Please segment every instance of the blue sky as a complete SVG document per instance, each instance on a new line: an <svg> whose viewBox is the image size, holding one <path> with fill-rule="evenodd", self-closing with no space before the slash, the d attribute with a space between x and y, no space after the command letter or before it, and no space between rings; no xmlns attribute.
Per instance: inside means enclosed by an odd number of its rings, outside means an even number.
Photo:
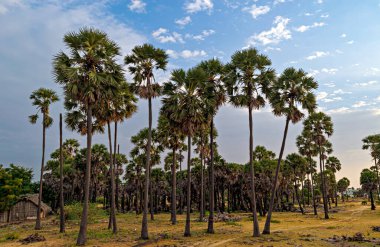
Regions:
<svg viewBox="0 0 380 247"><path fill-rule="evenodd" d="M53 82L51 62L53 55L65 49L62 39L66 32L75 31L84 26L91 26L103 30L122 47L124 56L136 45L148 42L167 51L170 56L168 71L157 75L157 80L163 82L169 78L171 69L188 68L205 59L216 57L227 63L234 51L250 46L269 56L277 73L290 66L303 69L316 78L320 86L316 92L320 110L330 114L335 124L335 133L332 139L336 156L343 162L343 168L338 177L347 176L355 187L359 185L359 172L372 164L367 152L361 150L361 140L364 136L379 132L380 122L380 58L380 0L361 1L353 0L313 0L309 1L293 0L250 1L214 0L190 0L186 1L168 0L155 1L141 0L124 1L120 0L87 1L71 0L64 1L54 0L45 1L33 0L0 0L0 86L0 164L16 163L35 168L39 167L41 148L41 126L31 126L27 121L27 116L35 112L28 97L32 91L40 87L54 88L62 96L62 90ZM246 110L225 105L218 114L216 122L219 133L218 143L221 154L229 161L244 162L248 161L248 122ZM254 114L255 134L254 144L264 145L278 153L284 120L273 116L268 107ZM129 137L147 125L146 102L140 101L139 112L121 128L120 142L122 150L130 150ZM296 152L295 138L301 131L302 123L291 127L285 153ZM57 123L47 132L48 154L58 145ZM52 112L55 120L63 110L62 101L53 107ZM84 138L66 130L66 136L77 138L84 144ZM95 142L106 143L103 135L94 137ZM155 100L155 118L160 105L159 100Z"/></svg>

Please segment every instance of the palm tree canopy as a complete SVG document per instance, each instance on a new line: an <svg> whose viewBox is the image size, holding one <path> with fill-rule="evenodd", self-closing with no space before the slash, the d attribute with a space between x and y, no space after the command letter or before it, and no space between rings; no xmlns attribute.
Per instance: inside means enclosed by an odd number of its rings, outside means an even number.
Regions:
<svg viewBox="0 0 380 247"><path fill-rule="evenodd" d="M162 107L163 111L170 120L178 123L181 128L181 132L188 136L193 136L199 127L205 120L204 111L205 105L202 97L199 91L200 84L204 81L207 76L203 70L199 68L191 68L186 73L183 69L173 70L170 82L165 83L164 88L164 94L166 95L162 100L163 105Z"/></svg>
<svg viewBox="0 0 380 247"><path fill-rule="evenodd" d="M225 66L225 79L227 86L227 91L230 97L230 100L233 105L237 107L249 107L252 109L259 109L265 105L265 100L264 96L268 93L269 85L275 78L275 73L273 69L269 67L271 63L270 59L266 56L258 53L257 49L251 48L235 52L232 56L231 62Z"/></svg>
<svg viewBox="0 0 380 247"><path fill-rule="evenodd" d="M326 163L326 169L328 169L332 171L333 173L337 173L336 172L341 170L341 164L340 160L336 157L335 156L331 156L327 158Z"/></svg>
<svg viewBox="0 0 380 247"><path fill-rule="evenodd" d="M127 55L124 60L125 64L128 65L129 72L133 75L134 81L133 87L135 92L142 98L147 99L156 97L160 95L160 84L153 82L155 81L154 74L153 75L154 70L165 70L168 62L168 56L165 51L159 48L156 48L150 44L142 44L144 45L133 47L131 55Z"/></svg>
<svg viewBox="0 0 380 247"><path fill-rule="evenodd" d="M279 116L285 116L290 119L294 124L301 120L304 116L302 109L306 110L310 113L312 113L316 107L315 94L311 91L317 89L318 85L313 78L309 76L301 69L297 70L294 68L286 68L278 79L273 81L270 88L269 96L269 100L272 107L274 115Z"/></svg>
<svg viewBox="0 0 380 247"><path fill-rule="evenodd" d="M49 107L52 103L59 101L59 97L57 96L56 92L50 89L44 88L40 88L40 89L33 91L30 97L33 106L36 106L37 110L42 112L40 113L44 114L44 116L43 123L45 127L49 127L53 124L53 120L50 116ZM32 115L29 116L29 121L33 124L37 123L38 115L38 111L36 114Z"/></svg>

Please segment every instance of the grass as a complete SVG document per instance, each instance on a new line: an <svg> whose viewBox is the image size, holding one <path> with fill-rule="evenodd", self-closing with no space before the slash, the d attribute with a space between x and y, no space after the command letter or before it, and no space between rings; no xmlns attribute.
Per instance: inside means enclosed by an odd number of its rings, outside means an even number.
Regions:
<svg viewBox="0 0 380 247"><path fill-rule="evenodd" d="M207 222L198 222L198 213L192 214L191 229L192 236L188 238L183 237L185 221L185 214L178 216L178 224L173 226L170 222L170 214L166 213L155 215L155 221L149 221L149 231L150 241L139 240L142 216L131 213L117 215L119 231L117 235L113 235L111 231L107 229L108 223L108 213L94 205L90 206L90 223L88 227L88 246L215 246L242 246L246 245L263 246L332 246L333 244L325 240L334 236L351 236L360 231L367 239L380 238L380 232L373 232L371 226L380 226L380 211L370 211L370 205L361 205L361 200L353 202L347 202L339 206L337 212L331 214L331 219L327 220L323 219L322 209L320 207L318 216L312 215L312 208L308 208L308 212L305 216L294 212L274 212L271 228L272 234L268 235L263 235L258 238L252 238L252 218L250 213L233 213L240 216L242 220L235 222L215 222L215 234L206 234ZM75 246L76 238L78 233L81 207L75 204L67 206L66 234L59 234L59 221L56 216L52 216L47 219L43 220L43 229L38 232L46 238L46 242L34 243L30 246ZM5 247L22 245L18 241L36 232L33 221L28 221L20 224L13 224L0 228L0 245ZM335 243L340 246L374 246L374 243L362 242L352 242L348 243ZM262 230L266 219L262 218L260 222L260 230Z"/></svg>

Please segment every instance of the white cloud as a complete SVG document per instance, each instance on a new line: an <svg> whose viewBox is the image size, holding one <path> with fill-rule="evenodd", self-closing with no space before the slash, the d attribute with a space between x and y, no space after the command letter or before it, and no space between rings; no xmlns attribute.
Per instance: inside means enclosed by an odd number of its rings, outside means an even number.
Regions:
<svg viewBox="0 0 380 247"><path fill-rule="evenodd" d="M176 20L175 23L180 26L183 27L190 23L191 21L191 17L189 16L187 16L181 19Z"/></svg>
<svg viewBox="0 0 380 247"><path fill-rule="evenodd" d="M323 0L318 0L316 1L318 4L322 4L323 2Z"/></svg>
<svg viewBox="0 0 380 247"><path fill-rule="evenodd" d="M194 1L186 3L185 6L185 10L189 13L195 13L200 11L209 10L209 11L213 9L213 5L212 0L194 0Z"/></svg>
<svg viewBox="0 0 380 247"><path fill-rule="evenodd" d="M243 11L249 12L252 16L252 18L256 19L258 16L263 15L269 12L270 11L270 7L266 5L262 6L256 6L254 3L251 7L247 7L243 8Z"/></svg>
<svg viewBox="0 0 380 247"><path fill-rule="evenodd" d="M326 98L328 95L328 93L326 92L319 92L316 97L317 100L321 100Z"/></svg>
<svg viewBox="0 0 380 247"><path fill-rule="evenodd" d="M9 10L10 8L15 7L19 7L23 6L21 0L1 0L0 5L0 14L6 14Z"/></svg>
<svg viewBox="0 0 380 247"><path fill-rule="evenodd" d="M199 41L202 41L203 40L207 37L215 33L215 31L211 29L207 30L203 30L201 34L196 35L186 34L186 36L184 37L192 39Z"/></svg>
<svg viewBox="0 0 380 247"><path fill-rule="evenodd" d="M342 101L343 99L343 98L338 96L338 97L327 98L322 100L323 102L328 103L339 101Z"/></svg>
<svg viewBox="0 0 380 247"><path fill-rule="evenodd" d="M355 41L351 40L347 42L346 43L350 45L355 43L353 42Z"/></svg>
<svg viewBox="0 0 380 247"><path fill-rule="evenodd" d="M315 22L311 25L302 25L297 28L294 29L298 32L304 32L312 28L321 27L327 25L323 22Z"/></svg>
<svg viewBox="0 0 380 247"><path fill-rule="evenodd" d="M264 51L264 52L273 51L281 51L281 48L277 47L271 47L269 46L265 48Z"/></svg>
<svg viewBox="0 0 380 247"><path fill-rule="evenodd" d="M167 29L164 28L160 28L152 32L152 36L161 43L169 43L167 42L175 43L179 42L180 43L184 43L184 41L181 34L174 32L170 33Z"/></svg>
<svg viewBox="0 0 380 247"><path fill-rule="evenodd" d="M376 84L379 82L377 81L374 80L370 81L362 83L355 83L354 86L363 87L364 87Z"/></svg>
<svg viewBox="0 0 380 247"><path fill-rule="evenodd" d="M341 90L343 89L338 89L333 92L335 94L352 94L352 92Z"/></svg>
<svg viewBox="0 0 380 247"><path fill-rule="evenodd" d="M324 83L324 85L330 88L332 88L336 87L335 83L331 82L327 83Z"/></svg>
<svg viewBox="0 0 380 247"><path fill-rule="evenodd" d="M327 73L330 74L337 74L335 73L339 70L335 68L327 69L329 68L324 68L320 70L322 71L321 72Z"/></svg>
<svg viewBox="0 0 380 247"><path fill-rule="evenodd" d="M335 114L344 113L348 113L353 112L349 109L351 108L345 107L339 107L341 108L331 109L326 112L329 114Z"/></svg>
<svg viewBox="0 0 380 247"><path fill-rule="evenodd" d="M369 104L364 101L359 101L357 102L356 103L352 105L352 107L357 108L364 107L362 106L366 106Z"/></svg>
<svg viewBox="0 0 380 247"><path fill-rule="evenodd" d="M323 14L319 17L324 18L328 18L329 16L329 14Z"/></svg>
<svg viewBox="0 0 380 247"><path fill-rule="evenodd" d="M328 56L331 53L327 52L320 51L316 51L312 53L313 54L305 58L308 60L313 60L317 58Z"/></svg>
<svg viewBox="0 0 380 247"><path fill-rule="evenodd" d="M346 38L347 36L345 33L341 34L340 38L341 37L342 38Z"/></svg>
<svg viewBox="0 0 380 247"><path fill-rule="evenodd" d="M318 70L312 70L314 69L310 70L310 72L308 74L309 77L314 77L321 72Z"/></svg>
<svg viewBox="0 0 380 247"><path fill-rule="evenodd" d="M128 6L128 8L132 11L139 13L144 13L146 11L145 6L146 8L146 3L141 0L131 0L131 2Z"/></svg>
<svg viewBox="0 0 380 247"><path fill-rule="evenodd" d="M282 17L283 16L277 16L272 24L276 25L269 30L265 31L264 31L258 34L255 34L248 39L247 44L249 46L254 45L258 43L260 43L263 45L273 44L277 44L284 40L292 39L291 38L291 34L290 30L287 29L287 24L289 23L290 19Z"/></svg>
<svg viewBox="0 0 380 247"><path fill-rule="evenodd" d="M166 50L166 53L171 57L175 59L176 59L180 57L187 59L185 58L193 58L206 56L208 54L203 50L184 50L180 52L177 52L173 50Z"/></svg>

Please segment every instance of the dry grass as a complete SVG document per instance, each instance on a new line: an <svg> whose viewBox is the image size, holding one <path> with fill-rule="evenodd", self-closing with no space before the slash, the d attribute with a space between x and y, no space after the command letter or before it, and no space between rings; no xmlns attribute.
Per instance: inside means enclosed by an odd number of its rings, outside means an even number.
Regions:
<svg viewBox="0 0 380 247"><path fill-rule="evenodd" d="M170 214L160 214L155 216L155 221L149 221L150 240L146 241L139 240L141 219L141 215L129 214L119 214L117 218L120 229L118 235L113 235L107 228L107 218L101 211L98 216L93 218L92 223L88 227L88 246L205 246L209 247L216 246L242 246L246 245L263 246L374 246L374 243L364 242L342 242L334 243L323 240L335 236L341 236L345 235L351 236L358 232L362 233L366 239L380 238L380 232L373 232L371 226L380 226L380 211L371 211L369 205L362 206L360 201L344 203L338 207L337 213L331 213L331 219L327 220L322 219L322 213L317 217L311 214L303 215L299 213L273 213L272 234L256 238L252 237L252 219L249 214L241 213L242 220L237 222L219 222L215 224L216 233L212 235L206 233L207 222L196 222L197 214L192 214L192 236L188 238L183 237L185 215L178 215L178 224L174 226L169 223ZM32 246L74 246L79 227L78 219L66 223L66 233L62 234L58 233L59 227L57 217L53 216L43 221L43 229L38 233L45 237L47 241L30 244ZM25 222L0 228L0 246L22 246L17 240L24 238L33 233L34 222ZM260 223L261 230L266 219L261 218ZM12 232L17 239L13 239Z"/></svg>

